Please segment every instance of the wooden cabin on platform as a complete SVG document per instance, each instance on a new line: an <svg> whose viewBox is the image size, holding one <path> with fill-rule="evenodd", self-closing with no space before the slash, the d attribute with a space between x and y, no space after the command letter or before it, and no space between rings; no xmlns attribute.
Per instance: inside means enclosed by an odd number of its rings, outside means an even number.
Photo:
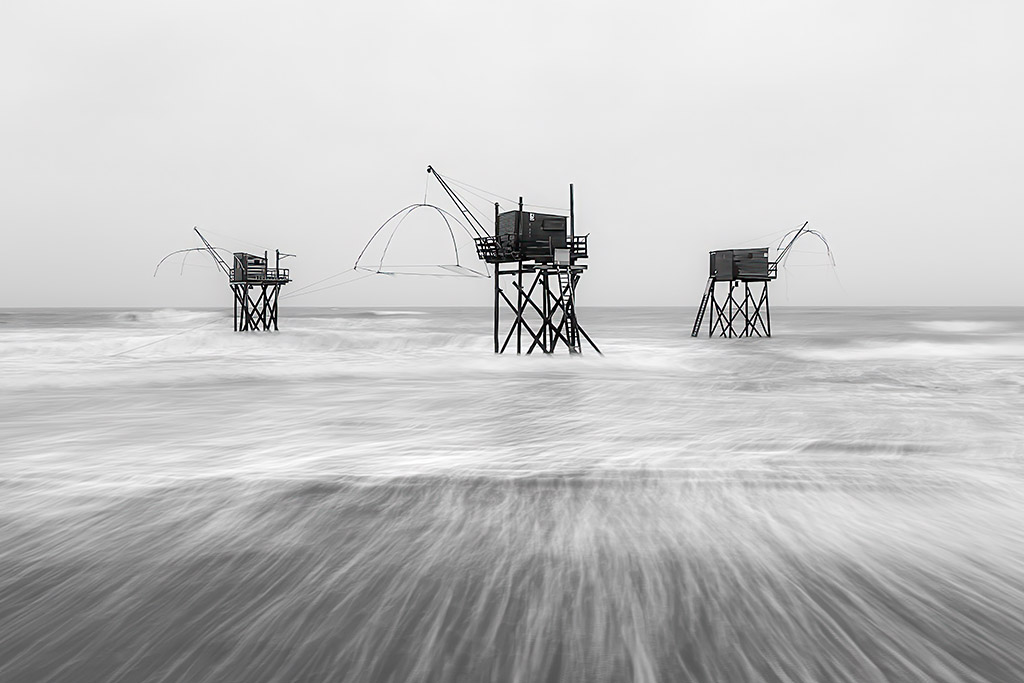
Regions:
<svg viewBox="0 0 1024 683"><path fill-rule="evenodd" d="M710 336L732 337L771 336L771 326L768 293L768 282L777 276L777 262L769 262L768 247L760 248L720 250L710 252L709 275L694 324L691 336L698 336L704 314L708 312L708 331Z"/></svg>
<svg viewBox="0 0 1024 683"><path fill-rule="evenodd" d="M278 330L278 300L281 287L290 282L290 270L279 267L281 255L279 251L275 251L275 267L269 268L267 251L261 256L240 252L233 253L233 265L229 273L229 279L234 298L234 330L239 331L262 330Z"/></svg>
<svg viewBox="0 0 1024 683"><path fill-rule="evenodd" d="M261 256L244 252L233 252L230 266L220 254L218 247L214 247L198 229L194 228L205 247L182 251L207 251L214 260L217 266L228 278L233 295L234 331L278 330L279 309L278 304L280 289L291 281L289 270L280 267L281 259L292 255L275 251L275 262L273 267L269 267L268 252Z"/></svg>
<svg viewBox="0 0 1024 683"><path fill-rule="evenodd" d="M834 263L828 243L822 234L815 230L808 230L806 221L800 228L792 230L783 237L779 245L776 260L769 260L769 247L710 251L709 275L690 336L698 337L704 316L708 315L708 336L713 337L770 337L772 332L768 292L769 282L777 278L779 264L783 263L797 240L810 234L824 242L830 260Z"/></svg>
<svg viewBox="0 0 1024 683"><path fill-rule="evenodd" d="M524 330L527 336L525 353L529 354L538 349L544 353L553 353L561 342L572 355L582 353L582 339L596 351L601 352L578 322L575 302L577 285L587 266L580 262L588 257L587 236L575 236L572 189L570 185L570 214L566 215L532 212L524 210L521 197L518 210L499 213L495 204L494 235L476 238L478 257L494 266L494 353L503 353L515 337L516 353L524 353ZM506 306L513 314L511 326L501 340L501 312Z"/></svg>
<svg viewBox="0 0 1024 683"><path fill-rule="evenodd" d="M483 235L474 239L478 257L493 266L494 294L494 353L504 353L515 339L516 354L535 352L554 353L561 343L572 354L581 354L583 339L596 351L601 352L578 322L575 302L577 285L587 266L581 262L587 258L587 236L575 235L573 187L569 187L569 214L543 213L526 210L521 196L516 210L502 212L495 202L493 235L486 235L487 231L465 203L432 167L427 167L467 219L473 221ZM512 312L511 326L502 335L501 312L506 309Z"/></svg>

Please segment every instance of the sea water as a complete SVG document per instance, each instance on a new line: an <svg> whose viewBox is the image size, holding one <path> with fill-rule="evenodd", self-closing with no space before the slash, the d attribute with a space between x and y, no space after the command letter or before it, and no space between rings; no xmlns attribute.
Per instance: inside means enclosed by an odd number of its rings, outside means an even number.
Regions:
<svg viewBox="0 0 1024 683"><path fill-rule="evenodd" d="M773 339L691 339L692 309L581 309L580 321L605 354L494 356L488 309L373 310L284 308L279 333L233 333L229 311L3 309L0 323L0 682L172 681L238 683L323 681L1024 681L1024 310L948 308L807 309L775 308Z"/></svg>

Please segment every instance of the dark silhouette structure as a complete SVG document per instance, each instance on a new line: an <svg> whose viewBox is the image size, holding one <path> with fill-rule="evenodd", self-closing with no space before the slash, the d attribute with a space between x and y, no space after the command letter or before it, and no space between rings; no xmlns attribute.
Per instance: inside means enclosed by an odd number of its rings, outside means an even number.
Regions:
<svg viewBox="0 0 1024 683"><path fill-rule="evenodd" d="M233 253L233 266L230 271L229 278L234 300L234 330L239 331L262 330L278 330L278 300L281 287L290 281L289 270L280 268L281 251L275 251L275 266L269 269L266 251L262 257L242 252Z"/></svg>
<svg viewBox="0 0 1024 683"><path fill-rule="evenodd" d="M291 281L288 269L280 268L280 259L294 255L275 251L275 267L269 267L268 252L261 256L242 252L233 252L230 266L220 254L221 249L212 245L198 229L193 228L203 243L204 247L179 250L165 257L157 267L173 255L186 252L205 251L209 253L217 266L228 278L234 301L234 331L278 330L279 311L278 302L281 287Z"/></svg>
<svg viewBox="0 0 1024 683"><path fill-rule="evenodd" d="M474 239L479 258L493 265L494 275L494 353L504 353L515 339L515 353L532 353L536 350L550 354L563 344L570 354L582 354L584 341L600 354L597 346L578 322L576 310L576 288L587 266L580 261L587 258L587 236L575 235L573 185L569 187L570 215L526 211L521 196L516 210L500 212L498 203L494 204L494 234L490 235L466 204L431 166L427 173L432 173L466 219L476 224L482 236ZM510 327L502 334L501 311L508 309L512 315Z"/></svg>
<svg viewBox="0 0 1024 683"><path fill-rule="evenodd" d="M768 292L768 283L777 276L777 262L768 262L768 247L749 249L711 251L709 276L694 324L691 336L698 336L703 317L708 312L708 336L734 337L771 336L771 325Z"/></svg>
<svg viewBox="0 0 1024 683"><path fill-rule="evenodd" d="M808 230L806 221L800 228L787 233L780 243L776 261L769 260L769 247L710 251L709 275L690 336L697 337L706 313L708 318L708 337L771 337L771 323L769 299L769 283L777 277L779 264L783 262L798 239L805 235L815 235L829 248L823 235L813 230Z"/></svg>

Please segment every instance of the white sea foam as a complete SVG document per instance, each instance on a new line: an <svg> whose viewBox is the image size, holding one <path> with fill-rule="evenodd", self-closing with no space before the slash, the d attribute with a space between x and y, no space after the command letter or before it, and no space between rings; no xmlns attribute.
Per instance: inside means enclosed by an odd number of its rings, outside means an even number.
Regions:
<svg viewBox="0 0 1024 683"><path fill-rule="evenodd" d="M920 329L942 333L981 333L997 331L1007 328L1007 326L995 321L971 320L928 320L926 321L913 321L913 325Z"/></svg>
<svg viewBox="0 0 1024 683"><path fill-rule="evenodd" d="M1023 677L1024 537L1017 522L1024 507L1024 368L1017 351L1024 320L1016 311L948 311L948 321L983 318L970 330L936 327L937 311L775 311L772 340L694 339L678 311L581 310L581 321L606 355L494 356L488 310L482 309L376 316L360 311L296 311L277 334L235 334L222 312L19 314L0 327L0 501L0 653L0 680L189 681L401 680L998 681Z"/></svg>
<svg viewBox="0 0 1024 683"><path fill-rule="evenodd" d="M1015 339L1011 340L990 340L974 343L962 342L907 341L854 343L842 347L807 349L801 349L797 355L807 359L846 361L878 361L909 360L933 361L945 359L1024 359L1024 340Z"/></svg>

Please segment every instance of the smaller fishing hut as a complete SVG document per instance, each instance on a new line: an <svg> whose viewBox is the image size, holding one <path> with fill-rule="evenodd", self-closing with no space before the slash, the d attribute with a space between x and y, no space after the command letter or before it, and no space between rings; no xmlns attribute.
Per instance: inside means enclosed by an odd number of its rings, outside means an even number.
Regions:
<svg viewBox="0 0 1024 683"><path fill-rule="evenodd" d="M709 252L709 275L692 331L692 336L698 336L703 318L708 311L708 336L736 337L771 336L771 325L768 292L768 283L777 277L777 262L769 262L768 247L758 248L719 250Z"/></svg>
<svg viewBox="0 0 1024 683"><path fill-rule="evenodd" d="M216 266L228 279L233 296L234 320L234 331L278 330L279 309L278 304L280 289L291 281L289 269L279 267L282 259L293 255L275 251L274 267L269 266L269 254L265 251L262 256L243 252L232 252L212 245L198 229L194 229L204 246L178 250L164 257L157 265L157 272L164 262L177 254L184 254L182 265L189 254L195 252L207 252L213 259ZM231 260L230 266L220 252L230 255Z"/></svg>
<svg viewBox="0 0 1024 683"><path fill-rule="evenodd" d="M278 303L280 288L291 281L289 269L279 267L282 253L276 249L274 267L269 267L268 253L264 252L263 256L240 252L233 253L233 264L228 273L234 301L234 330L239 331L262 330L278 330Z"/></svg>
<svg viewBox="0 0 1024 683"><path fill-rule="evenodd" d="M808 230L806 221L801 227L786 234L779 243L777 257L772 261L769 256L769 247L719 250L709 252L709 275L693 326L691 336L698 337L705 314L708 319L708 337L771 337L771 323L769 299L769 283L777 278L779 264L784 262L796 241L806 235L813 235L824 243L831 261L831 251L823 235L815 230Z"/></svg>

